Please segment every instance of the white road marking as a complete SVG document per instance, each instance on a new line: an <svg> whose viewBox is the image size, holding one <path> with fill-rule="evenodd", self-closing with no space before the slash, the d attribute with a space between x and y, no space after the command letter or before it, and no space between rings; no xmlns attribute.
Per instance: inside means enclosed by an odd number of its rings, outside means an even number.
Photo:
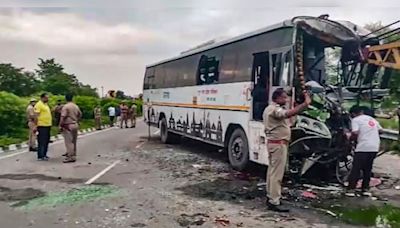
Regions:
<svg viewBox="0 0 400 228"><path fill-rule="evenodd" d="M142 146L144 145L145 141L144 141L140 143L134 148L138 149Z"/></svg>
<svg viewBox="0 0 400 228"><path fill-rule="evenodd" d="M120 160L118 160L116 161L104 169L93 177L86 182L85 183L86 185L90 185L91 184L106 173L107 172L110 170L119 163L120 163Z"/></svg>
<svg viewBox="0 0 400 228"><path fill-rule="evenodd" d="M28 151L30 150L26 150L18 152L3 156L0 157L0 161L1 160L12 157L22 154L30 152ZM78 138L84 138L93 135L105 132L111 130L112 130L112 128L108 128L101 131L98 131L90 133L83 135L79 135ZM54 144L55 145L65 142L62 140L58 141L57 141L49 145L51 148Z"/></svg>
<svg viewBox="0 0 400 228"><path fill-rule="evenodd" d="M153 132L153 134L159 134L160 132L160 130L156 130L158 131Z"/></svg>

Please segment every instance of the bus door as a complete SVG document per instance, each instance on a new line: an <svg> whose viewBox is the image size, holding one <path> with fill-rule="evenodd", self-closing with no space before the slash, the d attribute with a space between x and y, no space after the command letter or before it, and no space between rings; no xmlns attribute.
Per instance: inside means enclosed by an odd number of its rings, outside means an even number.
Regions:
<svg viewBox="0 0 400 228"><path fill-rule="evenodd" d="M268 52L262 52L253 54L252 81L253 84L251 110L251 119L249 122L249 143L250 155L249 153L250 160L258 163L267 165L268 158L265 152L265 141L264 126L262 120L263 111L267 107L268 103L268 94L269 96L268 87L269 81L268 77L269 71L269 56Z"/></svg>
<svg viewBox="0 0 400 228"><path fill-rule="evenodd" d="M266 106L272 102L272 93L278 88L282 88L292 91L292 96L287 105L287 108L291 108L294 94L292 86L293 74L294 70L293 65L293 55L292 46L274 49L267 52L254 54L253 59L253 73L252 78L254 86L253 89L252 118L249 122L250 160L258 163L268 165L268 155L266 152L264 125L262 121L262 115ZM264 94L264 97L260 94Z"/></svg>

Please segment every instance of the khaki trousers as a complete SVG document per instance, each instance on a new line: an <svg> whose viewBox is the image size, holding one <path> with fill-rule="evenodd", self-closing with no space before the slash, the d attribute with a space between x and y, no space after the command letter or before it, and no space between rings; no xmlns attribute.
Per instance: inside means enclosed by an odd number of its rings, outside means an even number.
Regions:
<svg viewBox="0 0 400 228"><path fill-rule="evenodd" d="M101 128L101 117L95 117L95 126L96 130L100 130Z"/></svg>
<svg viewBox="0 0 400 228"><path fill-rule="evenodd" d="M126 114L121 114L120 128L121 127L122 128L124 123L125 123L125 127L129 126L128 125L128 115Z"/></svg>
<svg viewBox="0 0 400 228"><path fill-rule="evenodd" d="M130 120L131 118L131 127L135 127L136 125L136 115L132 114Z"/></svg>
<svg viewBox="0 0 400 228"><path fill-rule="evenodd" d="M35 131L34 133L35 123L31 121L29 123L28 121L29 133L29 139L28 143L30 148L36 148L37 138Z"/></svg>
<svg viewBox="0 0 400 228"><path fill-rule="evenodd" d="M286 144L268 144L269 161L269 165L268 167L266 184L267 195L269 202L274 205L280 205L280 201L282 194L281 195L282 187L282 182L285 171L287 161L288 147Z"/></svg>
<svg viewBox="0 0 400 228"><path fill-rule="evenodd" d="M65 129L63 129L62 135L63 135L65 143L67 158L67 159L74 160L76 159L77 145L78 130L79 128L78 124L68 124L69 130Z"/></svg>

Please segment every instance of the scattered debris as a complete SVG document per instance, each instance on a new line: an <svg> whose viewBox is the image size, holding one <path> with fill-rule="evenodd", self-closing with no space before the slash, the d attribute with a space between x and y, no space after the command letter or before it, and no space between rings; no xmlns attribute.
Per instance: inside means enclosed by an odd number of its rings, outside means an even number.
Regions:
<svg viewBox="0 0 400 228"><path fill-rule="evenodd" d="M337 214L329 210L324 209L320 208L317 208L315 209L330 215L334 217L337 217Z"/></svg>
<svg viewBox="0 0 400 228"><path fill-rule="evenodd" d="M133 223L135 224L131 224L130 227L145 227L146 225L147 224L139 223Z"/></svg>
<svg viewBox="0 0 400 228"><path fill-rule="evenodd" d="M314 199L318 198L316 194L310 191L303 191L301 195L301 196L305 198Z"/></svg>
<svg viewBox="0 0 400 228"><path fill-rule="evenodd" d="M371 178L369 185L371 187L375 187L381 184L382 184L382 180L379 178ZM359 180L357 183L357 188L359 188L360 189L362 185L362 180Z"/></svg>
<svg viewBox="0 0 400 228"><path fill-rule="evenodd" d="M186 227L192 225L200 226L204 224L206 221L205 217L206 218L210 218L209 217L207 214L201 213L197 213L192 215L185 214L181 214L176 220L179 225L183 227Z"/></svg>
<svg viewBox="0 0 400 228"><path fill-rule="evenodd" d="M216 219L215 217L215 222L218 224L220 224L224 226L228 226L230 223L230 221L225 217L217 217Z"/></svg>
<svg viewBox="0 0 400 228"><path fill-rule="evenodd" d="M325 187L318 186L307 184L303 184L303 187L309 188L315 190L313 189L318 190L333 191L342 191L342 188L332 185Z"/></svg>
<svg viewBox="0 0 400 228"><path fill-rule="evenodd" d="M194 168L198 168L198 169L202 168L202 165L197 164L193 164L192 167Z"/></svg>
<svg viewBox="0 0 400 228"><path fill-rule="evenodd" d="M400 185L398 185L396 186L395 187L396 190L400 190Z"/></svg>
<svg viewBox="0 0 400 228"><path fill-rule="evenodd" d="M260 182L262 183L258 183L257 186L258 187L266 186L266 182Z"/></svg>

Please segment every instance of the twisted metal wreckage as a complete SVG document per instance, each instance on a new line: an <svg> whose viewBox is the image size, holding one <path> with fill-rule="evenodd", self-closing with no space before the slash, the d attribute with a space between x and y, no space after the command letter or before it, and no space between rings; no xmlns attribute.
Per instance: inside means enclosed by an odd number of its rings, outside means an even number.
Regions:
<svg viewBox="0 0 400 228"><path fill-rule="evenodd" d="M369 115L374 115L374 109L379 108L381 100L389 94L389 82L394 70L400 70L400 27L393 29L388 28L398 25L400 21L395 22L376 31L369 31L350 22L329 20L327 14L319 17L296 17L292 21L297 27L295 54L296 66L294 84L296 89L295 99L297 103L303 102L302 91L308 89L313 97L312 110L298 116L296 123L292 129L292 141L290 145L290 156L289 161L290 173L297 177L303 176L313 167L317 164L329 169L328 175L334 174L338 181L342 183L346 181L347 176L351 168L353 146L347 136L351 127L349 113L345 110L352 104L365 105L365 110ZM337 66L333 66L333 72L336 76L336 83L327 82L323 74L327 70L325 64L329 50L335 52L337 56Z"/></svg>

